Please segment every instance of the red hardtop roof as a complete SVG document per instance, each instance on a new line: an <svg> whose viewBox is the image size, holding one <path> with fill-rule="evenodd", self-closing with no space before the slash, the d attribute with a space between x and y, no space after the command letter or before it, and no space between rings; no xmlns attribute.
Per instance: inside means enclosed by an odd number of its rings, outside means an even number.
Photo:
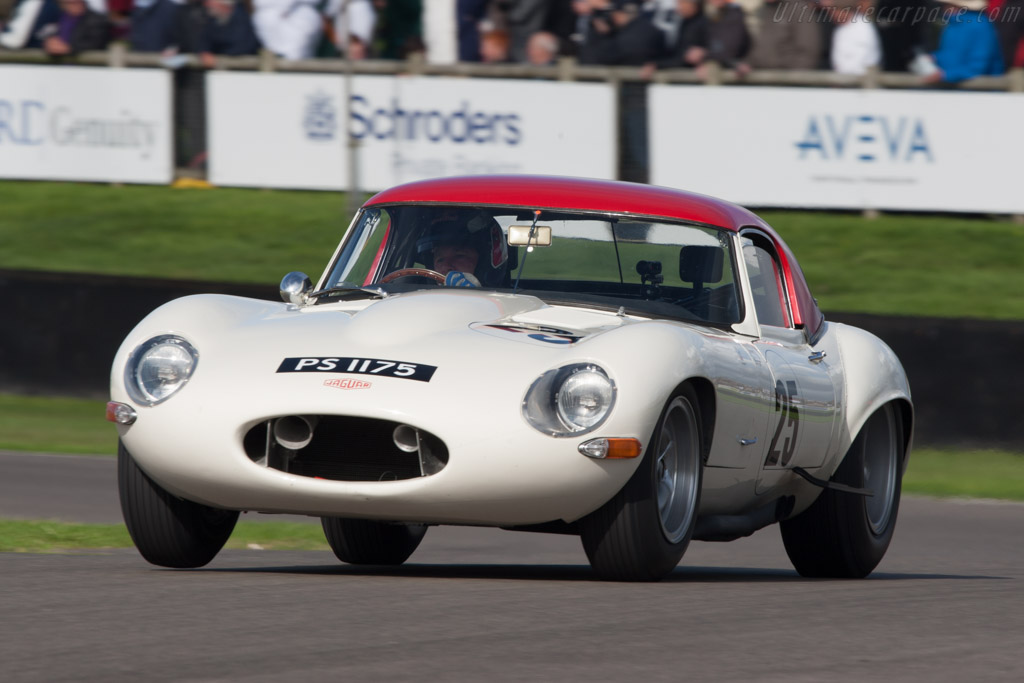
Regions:
<svg viewBox="0 0 1024 683"><path fill-rule="evenodd" d="M404 203L479 204L571 210L584 210L637 215L703 223L735 231L745 226L769 227L750 211L734 204L707 196L668 188L625 182L552 176L520 175L489 175L443 178L413 182L382 191L370 199L365 205Z"/></svg>

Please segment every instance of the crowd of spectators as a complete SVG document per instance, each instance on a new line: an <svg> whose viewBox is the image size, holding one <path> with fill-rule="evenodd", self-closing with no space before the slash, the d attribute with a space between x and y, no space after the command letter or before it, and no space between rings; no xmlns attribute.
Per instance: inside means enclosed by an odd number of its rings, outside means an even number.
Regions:
<svg viewBox="0 0 1024 683"><path fill-rule="evenodd" d="M997 75L1012 67L1024 67L1024 0L631 0L188 0L0 0L0 49L41 48L55 57L105 47L112 41L124 41L132 52L159 52L168 60L194 53L206 67L215 67L217 55L253 55L264 49L288 60L344 56L354 59L404 59L416 51L430 57L449 53L453 61L547 65L569 55L583 64L639 66L648 77L661 68L692 68L706 75L715 63L742 76L758 70L825 69L846 74L862 74L871 69L915 72L926 82L956 82L980 75Z"/></svg>

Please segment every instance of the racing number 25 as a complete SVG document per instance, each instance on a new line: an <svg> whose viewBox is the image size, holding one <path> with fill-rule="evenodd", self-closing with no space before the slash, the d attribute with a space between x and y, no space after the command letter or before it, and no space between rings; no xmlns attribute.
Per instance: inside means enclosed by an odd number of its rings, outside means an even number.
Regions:
<svg viewBox="0 0 1024 683"><path fill-rule="evenodd" d="M775 393L775 411L778 415L778 423L770 444L769 451L765 462L765 466L786 466L791 460L795 450L799 425L799 411L793 400L797 397L797 386L795 381L788 381L784 383L780 380L776 382Z"/></svg>

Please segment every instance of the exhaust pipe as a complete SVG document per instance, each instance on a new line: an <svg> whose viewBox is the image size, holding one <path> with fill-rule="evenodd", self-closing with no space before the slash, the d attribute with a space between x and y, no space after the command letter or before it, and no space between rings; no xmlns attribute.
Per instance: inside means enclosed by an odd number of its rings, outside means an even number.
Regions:
<svg viewBox="0 0 1024 683"><path fill-rule="evenodd" d="M311 442L317 418L312 416L286 416L276 420L273 427L273 435L277 443L282 447L289 450L298 450L304 448Z"/></svg>

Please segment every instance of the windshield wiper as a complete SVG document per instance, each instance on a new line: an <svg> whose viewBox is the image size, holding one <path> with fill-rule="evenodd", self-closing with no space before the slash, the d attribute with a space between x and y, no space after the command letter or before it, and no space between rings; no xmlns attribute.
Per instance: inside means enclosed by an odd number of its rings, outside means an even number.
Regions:
<svg viewBox="0 0 1024 683"><path fill-rule="evenodd" d="M380 287L363 287L352 285L339 285L312 292L307 296L310 298L318 298L318 304L320 297L325 297L325 300L353 300L365 298L386 298L390 295Z"/></svg>

